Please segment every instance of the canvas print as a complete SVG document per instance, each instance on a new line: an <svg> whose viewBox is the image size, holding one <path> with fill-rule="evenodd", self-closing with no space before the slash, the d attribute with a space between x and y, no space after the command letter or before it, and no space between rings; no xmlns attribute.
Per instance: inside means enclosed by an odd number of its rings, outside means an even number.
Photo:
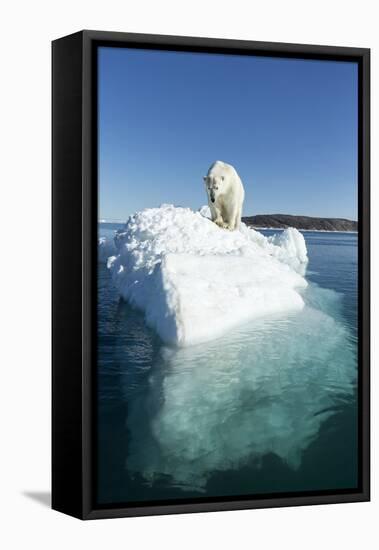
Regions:
<svg viewBox="0 0 379 550"><path fill-rule="evenodd" d="M212 499L336 493L358 488L358 363L357 358L358 198L358 63L341 61L106 47L98 47L98 211L96 429L96 501L99 506L171 502L194 502Z"/></svg>

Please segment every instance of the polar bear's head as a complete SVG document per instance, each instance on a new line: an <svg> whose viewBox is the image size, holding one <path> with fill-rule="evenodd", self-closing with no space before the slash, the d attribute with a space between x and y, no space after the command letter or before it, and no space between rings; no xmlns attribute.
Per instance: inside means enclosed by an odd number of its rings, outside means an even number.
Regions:
<svg viewBox="0 0 379 550"><path fill-rule="evenodd" d="M223 175L208 175L203 177L208 195L212 203L215 203L219 195L222 194L225 179Z"/></svg>

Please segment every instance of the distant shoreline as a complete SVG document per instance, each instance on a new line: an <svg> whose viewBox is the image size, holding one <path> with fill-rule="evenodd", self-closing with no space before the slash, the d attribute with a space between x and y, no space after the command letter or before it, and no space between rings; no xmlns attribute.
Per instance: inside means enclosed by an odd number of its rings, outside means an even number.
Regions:
<svg viewBox="0 0 379 550"><path fill-rule="evenodd" d="M298 231L303 232L310 232L331 233L348 233L355 234L359 232L356 230L333 230L313 229L309 229L297 228ZM260 227L252 225L248 226L256 230L266 230L279 231L284 230L288 227Z"/></svg>
<svg viewBox="0 0 379 550"><path fill-rule="evenodd" d="M343 218L319 218L307 216L299 216L284 214L261 214L259 215L243 217L242 220L247 226L259 229L284 229L290 227L296 228L301 231L339 232L350 233L356 233L358 230L358 222L356 221Z"/></svg>

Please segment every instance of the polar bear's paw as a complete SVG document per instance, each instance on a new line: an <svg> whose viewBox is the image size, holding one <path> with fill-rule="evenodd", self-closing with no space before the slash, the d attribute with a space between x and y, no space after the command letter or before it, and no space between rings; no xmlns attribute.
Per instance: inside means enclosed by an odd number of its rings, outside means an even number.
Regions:
<svg viewBox="0 0 379 550"><path fill-rule="evenodd" d="M232 230L235 228L231 225L233 224L224 223L220 226L224 229L228 230Z"/></svg>
<svg viewBox="0 0 379 550"><path fill-rule="evenodd" d="M225 222L221 219L217 219L219 220L215 220L214 223L220 227L220 228L229 230L232 229L231 225Z"/></svg>
<svg viewBox="0 0 379 550"><path fill-rule="evenodd" d="M221 219L223 218L219 218L215 220L214 219L214 223L220 227L220 228L224 228L225 224L223 220Z"/></svg>

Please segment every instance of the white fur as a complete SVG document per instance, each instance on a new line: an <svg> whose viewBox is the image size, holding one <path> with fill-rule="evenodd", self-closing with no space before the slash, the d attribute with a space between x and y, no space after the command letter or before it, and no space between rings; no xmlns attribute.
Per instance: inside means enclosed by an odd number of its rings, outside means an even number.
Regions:
<svg viewBox="0 0 379 550"><path fill-rule="evenodd" d="M237 172L234 167L221 161L216 161L210 167L207 174L204 178L208 198L208 202L213 222L225 229L233 230L238 229L241 221L242 209L244 198L244 188L241 180Z"/></svg>

